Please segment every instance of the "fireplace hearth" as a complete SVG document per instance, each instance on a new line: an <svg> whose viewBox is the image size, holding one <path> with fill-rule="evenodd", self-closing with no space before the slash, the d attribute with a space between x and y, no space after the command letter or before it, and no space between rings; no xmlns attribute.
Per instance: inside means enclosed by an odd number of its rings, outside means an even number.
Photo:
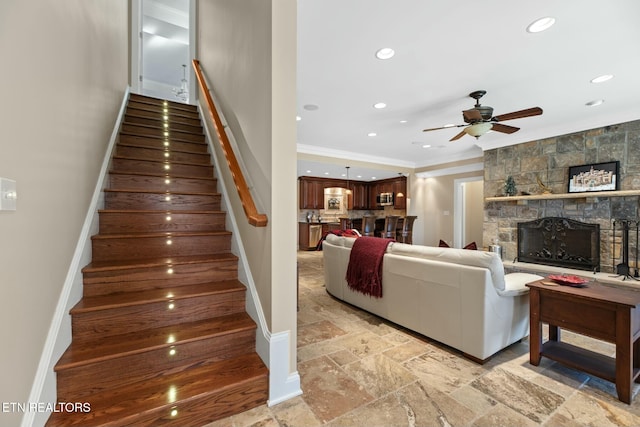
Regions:
<svg viewBox="0 0 640 427"><path fill-rule="evenodd" d="M521 222L517 224L518 237L517 246L518 253L517 260L521 262L526 262L584 270L600 271L600 229L599 224L592 224L561 217L547 217L527 222Z"/></svg>

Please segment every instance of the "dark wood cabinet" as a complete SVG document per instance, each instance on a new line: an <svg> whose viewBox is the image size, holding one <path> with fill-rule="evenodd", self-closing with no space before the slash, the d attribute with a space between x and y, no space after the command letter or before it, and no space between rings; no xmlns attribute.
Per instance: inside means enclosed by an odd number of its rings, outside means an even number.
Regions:
<svg viewBox="0 0 640 427"><path fill-rule="evenodd" d="M361 182L351 182L350 185L352 192L351 200L352 204L351 209L362 210L369 209L369 194L368 187L367 183Z"/></svg>
<svg viewBox="0 0 640 427"><path fill-rule="evenodd" d="M393 181L394 203L394 209L406 209L406 200L407 194L406 177L402 176L402 177L397 178Z"/></svg>
<svg viewBox="0 0 640 427"><path fill-rule="evenodd" d="M394 208L399 209L406 209L407 185L407 180L404 176L371 182L355 181L309 177L304 176L299 178L299 209L314 209L312 210L324 209L324 188L336 187L348 188L352 191L349 197L349 209L357 210L380 209L377 203L377 196L381 193L394 193ZM397 196L402 193L401 197Z"/></svg>
<svg viewBox="0 0 640 427"><path fill-rule="evenodd" d="M300 209L324 209L324 183L318 179L300 178L299 181L300 186L299 191L299 205Z"/></svg>

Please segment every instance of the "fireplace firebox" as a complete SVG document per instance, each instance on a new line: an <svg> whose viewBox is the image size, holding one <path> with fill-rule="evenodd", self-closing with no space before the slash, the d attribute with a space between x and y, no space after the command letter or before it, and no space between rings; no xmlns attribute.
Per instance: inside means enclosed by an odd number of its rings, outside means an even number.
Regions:
<svg viewBox="0 0 640 427"><path fill-rule="evenodd" d="M600 229L599 224L592 224L561 217L548 217L526 222L517 223L518 238L517 245L518 252L517 261L526 262L584 270L600 271Z"/></svg>

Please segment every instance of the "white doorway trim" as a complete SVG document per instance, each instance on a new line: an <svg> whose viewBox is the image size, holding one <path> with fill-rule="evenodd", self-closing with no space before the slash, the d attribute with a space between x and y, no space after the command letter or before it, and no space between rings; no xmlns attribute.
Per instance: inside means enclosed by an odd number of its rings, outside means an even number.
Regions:
<svg viewBox="0 0 640 427"><path fill-rule="evenodd" d="M454 199L453 244L454 248L462 248L465 237L464 233L465 215L465 189L464 184L470 182L483 181L483 177L479 176L471 177L456 179L454 181Z"/></svg>
<svg viewBox="0 0 640 427"><path fill-rule="evenodd" d="M131 92L139 94L141 93L142 61L142 0L132 0L131 5L131 20L130 24L131 28L131 47L130 70L130 82Z"/></svg>

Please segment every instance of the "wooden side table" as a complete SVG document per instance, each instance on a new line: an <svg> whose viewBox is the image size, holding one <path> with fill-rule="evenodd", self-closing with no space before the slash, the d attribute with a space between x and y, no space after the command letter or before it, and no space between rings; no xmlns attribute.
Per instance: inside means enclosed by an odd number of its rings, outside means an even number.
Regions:
<svg viewBox="0 0 640 427"><path fill-rule="evenodd" d="M640 292L630 289L608 286L595 282L588 283L584 288L545 284L546 279L527 284L530 290L530 363L537 366L543 356L573 368L615 383L619 400L630 405L633 381L637 382L640 371L640 298ZM560 328L613 343L616 347L616 357L610 357L561 341ZM542 323L549 323L549 341L542 343Z"/></svg>

